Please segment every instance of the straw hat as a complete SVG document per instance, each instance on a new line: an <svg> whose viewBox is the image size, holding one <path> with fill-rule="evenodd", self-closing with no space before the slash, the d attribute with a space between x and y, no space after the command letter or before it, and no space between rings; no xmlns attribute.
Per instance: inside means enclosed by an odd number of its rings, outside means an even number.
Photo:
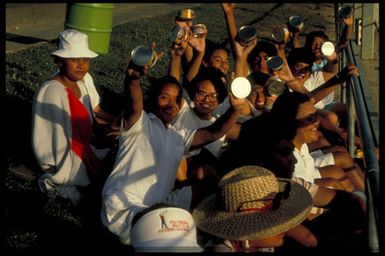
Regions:
<svg viewBox="0 0 385 256"><path fill-rule="evenodd" d="M307 216L312 207L312 198L306 189L300 185L288 179L276 178L272 172L264 168L257 166L245 166L236 169L230 172L221 179L217 187L217 193L204 199L193 212L193 217L198 228L208 233L224 239L233 240L253 240L260 239L280 234L301 223Z"/></svg>
<svg viewBox="0 0 385 256"><path fill-rule="evenodd" d="M190 213L186 210L176 207L162 206L151 209L139 218L133 225L130 233L131 237L131 243L137 252L202 252L203 250L197 243L197 236L195 223Z"/></svg>
<svg viewBox="0 0 385 256"><path fill-rule="evenodd" d="M83 33L73 29L69 29L60 33L59 38L58 49L50 54L56 56L63 58L93 58L98 56L98 54L94 52L89 49L88 39L87 35Z"/></svg>

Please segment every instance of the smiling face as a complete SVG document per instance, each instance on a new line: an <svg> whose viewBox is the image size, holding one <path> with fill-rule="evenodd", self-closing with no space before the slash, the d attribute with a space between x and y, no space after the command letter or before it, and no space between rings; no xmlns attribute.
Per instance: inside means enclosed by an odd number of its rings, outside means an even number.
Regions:
<svg viewBox="0 0 385 256"><path fill-rule="evenodd" d="M252 90L248 97L247 97L248 99L253 105L256 109L263 110L265 106L265 101L266 97L265 96L264 87L260 85L256 84L252 89Z"/></svg>
<svg viewBox="0 0 385 256"><path fill-rule="evenodd" d="M64 58L60 60L62 64L61 69L62 74L72 81L78 81L83 79L86 74L89 70L90 64L90 59L88 58Z"/></svg>
<svg viewBox="0 0 385 256"><path fill-rule="evenodd" d="M168 83L166 83L162 88L157 98L157 105L155 110L154 113L159 119L161 119L164 124L167 124L171 122L179 112L181 105L181 101L182 97L180 89L176 84Z"/></svg>
<svg viewBox="0 0 385 256"><path fill-rule="evenodd" d="M313 53L316 60L322 59L321 47L324 42L325 42L324 38L320 37L314 37L311 45L311 49Z"/></svg>
<svg viewBox="0 0 385 256"><path fill-rule="evenodd" d="M295 77L299 82L303 84L309 77L310 75L311 67L308 63L302 62L297 62L291 69L292 72Z"/></svg>
<svg viewBox="0 0 385 256"><path fill-rule="evenodd" d="M316 109L312 103L308 101L299 105L296 118L297 125L297 129L296 134L294 140L294 145L298 146L304 143L308 143L313 142L318 140L320 136L320 132L317 130L320 122L319 121L316 114Z"/></svg>
<svg viewBox="0 0 385 256"><path fill-rule="evenodd" d="M202 119L210 119L211 117L211 113L217 108L218 104L218 94L213 84L208 80L203 80L197 84L197 91L194 98L194 104L195 108L194 108L197 115Z"/></svg>
<svg viewBox="0 0 385 256"><path fill-rule="evenodd" d="M228 73L229 69L229 56L226 50L222 49L216 49L211 56L209 60L209 63L206 63L206 66L214 67L221 71L225 76Z"/></svg>

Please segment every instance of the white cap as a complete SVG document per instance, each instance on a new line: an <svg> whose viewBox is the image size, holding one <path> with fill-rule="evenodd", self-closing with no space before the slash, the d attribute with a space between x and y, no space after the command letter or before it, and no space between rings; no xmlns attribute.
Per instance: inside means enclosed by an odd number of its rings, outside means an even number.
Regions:
<svg viewBox="0 0 385 256"><path fill-rule="evenodd" d="M64 58L93 58L98 56L98 54L94 52L89 49L88 39L87 35L83 33L73 29L69 29L60 33L59 38L59 42L57 50L50 54Z"/></svg>
<svg viewBox="0 0 385 256"><path fill-rule="evenodd" d="M321 47L321 51L324 56L330 56L334 53L335 49L335 48L332 42L328 41L327 41L323 43Z"/></svg>
<svg viewBox="0 0 385 256"><path fill-rule="evenodd" d="M251 90L251 85L248 79L243 77L237 77L231 82L229 90L234 96L235 97L241 99L245 98L250 94Z"/></svg>
<svg viewBox="0 0 385 256"><path fill-rule="evenodd" d="M191 214L187 211L181 208L173 207L162 207L151 211L141 216L131 229L131 243L137 252L202 252L203 250L197 243L197 238L196 227Z"/></svg>

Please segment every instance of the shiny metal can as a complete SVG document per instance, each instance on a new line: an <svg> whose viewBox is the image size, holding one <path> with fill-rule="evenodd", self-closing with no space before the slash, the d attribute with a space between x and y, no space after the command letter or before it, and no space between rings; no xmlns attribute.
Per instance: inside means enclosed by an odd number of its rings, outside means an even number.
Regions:
<svg viewBox="0 0 385 256"><path fill-rule="evenodd" d="M283 27L277 27L273 29L273 32L271 36L273 40L277 43L281 43L286 42L289 38L289 30L287 28Z"/></svg>
<svg viewBox="0 0 385 256"><path fill-rule="evenodd" d="M294 15L290 17L288 21L288 26L289 30L293 31L294 32L298 32L302 31L304 24L301 17L296 15Z"/></svg>
<svg viewBox="0 0 385 256"><path fill-rule="evenodd" d="M239 43L243 46L248 46L253 39L257 38L257 33L256 29L252 26L242 26L238 31L236 38Z"/></svg>
<svg viewBox="0 0 385 256"><path fill-rule="evenodd" d="M341 18L346 18L350 17L353 13L353 8L349 5L343 5L338 8L338 16Z"/></svg>
<svg viewBox="0 0 385 256"><path fill-rule="evenodd" d="M171 31L169 37L171 42L173 42L176 44L180 44L188 39L188 33L187 29L184 28L178 25L175 25Z"/></svg>
<svg viewBox="0 0 385 256"><path fill-rule="evenodd" d="M265 86L270 96L277 96L281 95L284 91L286 87L286 84L282 80L275 76L271 76L266 82Z"/></svg>
<svg viewBox="0 0 385 256"><path fill-rule="evenodd" d="M206 33L207 35L207 30L206 25L202 24L197 24L192 26L191 26L190 30L192 31L192 37L198 38L199 37L203 37Z"/></svg>
<svg viewBox="0 0 385 256"><path fill-rule="evenodd" d="M335 52L335 48L332 42L328 41L324 42L321 46L321 49L320 49L323 56L330 56Z"/></svg>
<svg viewBox="0 0 385 256"><path fill-rule="evenodd" d="M158 58L155 50L148 46L142 45L140 45L136 47L131 51L131 59L134 64L142 67L148 65L149 67L153 67L156 63Z"/></svg>
<svg viewBox="0 0 385 256"><path fill-rule="evenodd" d="M247 98L251 91L251 86L250 82L247 78L243 77L237 77L229 83L228 88L228 89L232 94L233 96L237 98L242 99Z"/></svg>
<svg viewBox="0 0 385 256"><path fill-rule="evenodd" d="M195 12L191 9L182 9L178 11L178 13L177 18L181 20L192 20L196 18Z"/></svg>
<svg viewBox="0 0 385 256"><path fill-rule="evenodd" d="M270 70L274 71L278 71L281 70L284 64L284 62L282 58L278 56L271 56L267 58L266 62Z"/></svg>

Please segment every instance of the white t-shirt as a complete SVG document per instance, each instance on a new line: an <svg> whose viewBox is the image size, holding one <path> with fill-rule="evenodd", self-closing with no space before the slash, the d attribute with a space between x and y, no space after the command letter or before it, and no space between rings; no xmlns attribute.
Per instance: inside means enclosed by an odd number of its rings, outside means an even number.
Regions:
<svg viewBox="0 0 385 256"><path fill-rule="evenodd" d="M314 160L310 154L309 151L308 147L306 143L304 143L299 151L296 147L293 153L297 161L295 165L295 170L293 174L293 177L298 177L303 179L309 182L314 183L314 179L321 178L319 171L315 166Z"/></svg>
<svg viewBox="0 0 385 256"><path fill-rule="evenodd" d="M87 173L86 167L82 160L71 149L71 142L72 134L70 105L69 105L66 87L56 80L50 80L43 83L36 92L33 103L32 116L32 139L33 151L40 166L45 173L39 179L39 186L42 191L57 192L61 197L71 199L74 203L81 197L75 186L87 186L90 182ZM90 118L92 124L93 109L99 104L100 99L91 76L87 72L82 81L78 81L77 83L81 92L81 98L79 99L88 111ZM95 148L90 145L95 155L101 159L104 158L108 150L100 150Z"/></svg>
<svg viewBox="0 0 385 256"><path fill-rule="evenodd" d="M218 118L222 115L228 110L230 106L229 97L227 96L222 103L218 105L218 107L214 110L212 114L217 118ZM248 100L246 102L248 103L251 110L252 115L244 116L245 115L240 115L238 118L238 122L241 123L242 123L254 117L258 116L263 112L261 112L254 107L252 103Z"/></svg>
<svg viewBox="0 0 385 256"><path fill-rule="evenodd" d="M323 84L325 83L325 82L322 71L313 71L315 72L311 72L310 77L305 81L304 86L308 91L311 91L317 88ZM333 91L321 100L315 104L315 107L319 109L323 109L325 106L333 102L334 98L334 91Z"/></svg>
<svg viewBox="0 0 385 256"><path fill-rule="evenodd" d="M125 244L130 244L130 231L132 218L139 212L148 207L158 203L164 203L173 204L188 210L191 203L191 187L185 187L180 190L172 191L174 184L178 167L183 156L187 151L191 144L196 130L178 129L170 125L166 128L160 119L151 113L148 114L143 111L138 121L128 131L121 127L121 135L119 139L119 149L116 157L116 161L112 172L105 183L102 195L103 204L101 216L103 224L113 233L120 237L121 242Z"/></svg>
<svg viewBox="0 0 385 256"><path fill-rule="evenodd" d="M199 118L191 107L190 108L186 102L187 101L183 101L181 110L173 121L173 126L178 129L182 128L191 129L189 130L197 129L208 126L215 122L216 118L212 116L210 120L204 120ZM214 156L218 157L221 149L225 142L225 135L218 140L206 145L205 148L209 150ZM192 152L187 153L187 157L199 152L201 150L194 150L194 153Z"/></svg>

